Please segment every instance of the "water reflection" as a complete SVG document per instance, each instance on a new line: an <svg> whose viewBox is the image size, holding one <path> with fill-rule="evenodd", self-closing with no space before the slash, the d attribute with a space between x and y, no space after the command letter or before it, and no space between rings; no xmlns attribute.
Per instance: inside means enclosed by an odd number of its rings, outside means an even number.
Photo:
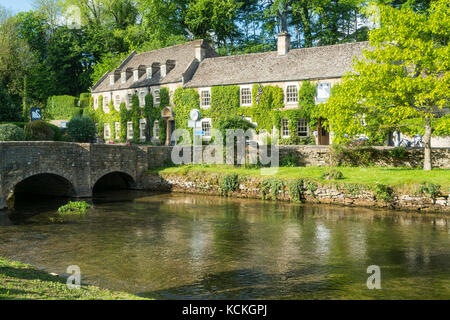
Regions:
<svg viewBox="0 0 450 320"><path fill-rule="evenodd" d="M93 208L85 219L74 223L57 225L48 223L48 217L56 209L43 206L26 209L9 216L4 212L0 213L0 254L35 265L51 272L64 273L68 265L74 264L80 266L84 281L106 287L158 298L220 299L273 298L285 299L374 298L450 298L450 236L448 218L443 216L342 207L318 206L174 194L156 194L123 191L101 194L95 199ZM373 264L380 265L382 272L382 291L367 290L367 267Z"/></svg>

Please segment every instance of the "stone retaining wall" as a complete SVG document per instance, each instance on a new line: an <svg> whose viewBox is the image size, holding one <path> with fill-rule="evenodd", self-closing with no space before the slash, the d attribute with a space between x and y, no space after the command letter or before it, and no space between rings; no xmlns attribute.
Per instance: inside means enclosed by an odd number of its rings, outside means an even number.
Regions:
<svg viewBox="0 0 450 320"><path fill-rule="evenodd" d="M345 205L354 206L372 207L400 209L431 212L450 213L450 196L446 195L433 199L425 196L407 195L400 194L394 196L391 202L386 202L382 200L377 200L375 194L370 190L359 190L353 193L340 187L329 185L318 185L316 182L316 189L312 192L305 187L301 197L301 202ZM151 173L145 176L143 180L145 189L157 191L167 191L200 194L221 195L219 186L221 175L215 174L199 177L187 175L164 174L160 175ZM241 178L238 190L227 195L238 198L254 198L261 199L261 188L264 178ZM285 182L285 187L278 193L277 200L288 201L292 200Z"/></svg>

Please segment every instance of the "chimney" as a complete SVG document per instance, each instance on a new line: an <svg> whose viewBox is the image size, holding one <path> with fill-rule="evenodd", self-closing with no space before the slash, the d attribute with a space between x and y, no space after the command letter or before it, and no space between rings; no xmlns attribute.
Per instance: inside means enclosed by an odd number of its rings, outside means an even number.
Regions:
<svg viewBox="0 0 450 320"><path fill-rule="evenodd" d="M290 47L290 37L289 33L285 32L283 32L278 34L278 42L277 46L278 56L282 56L286 55L289 51Z"/></svg>
<svg viewBox="0 0 450 320"><path fill-rule="evenodd" d="M202 46L203 41L195 45L195 57L200 63L205 57L205 50Z"/></svg>

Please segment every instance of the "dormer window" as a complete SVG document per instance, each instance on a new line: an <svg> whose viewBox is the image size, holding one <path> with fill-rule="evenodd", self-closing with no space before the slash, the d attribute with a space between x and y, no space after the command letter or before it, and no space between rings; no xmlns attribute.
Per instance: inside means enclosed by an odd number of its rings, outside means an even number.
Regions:
<svg viewBox="0 0 450 320"><path fill-rule="evenodd" d="M139 70L134 70L133 73L133 78L135 82L139 80Z"/></svg>
<svg viewBox="0 0 450 320"><path fill-rule="evenodd" d="M164 64L165 65L161 65L160 70L161 70L160 74L161 72L161 78L165 77L167 73L166 71L167 71L166 65Z"/></svg>
<svg viewBox="0 0 450 320"><path fill-rule="evenodd" d="M122 72L121 75L121 81L122 83L126 83L126 79L127 81L126 76L126 72Z"/></svg>
<svg viewBox="0 0 450 320"><path fill-rule="evenodd" d="M110 75L110 85L114 85L114 81L115 83L114 79L115 81L114 76L114 75Z"/></svg>
<svg viewBox="0 0 450 320"><path fill-rule="evenodd" d="M152 68L150 67L146 69L146 73L147 79L151 79L152 77Z"/></svg>

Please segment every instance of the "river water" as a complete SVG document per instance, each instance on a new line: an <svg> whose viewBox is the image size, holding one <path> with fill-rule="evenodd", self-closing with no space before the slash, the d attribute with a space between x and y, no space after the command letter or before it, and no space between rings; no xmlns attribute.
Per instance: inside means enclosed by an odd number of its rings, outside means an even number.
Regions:
<svg viewBox="0 0 450 320"><path fill-rule="evenodd" d="M446 216L360 208L301 204L180 194L159 194L144 192L118 191L99 194L93 201L94 205L85 218L65 224L53 224L48 221L60 203L52 201L25 206L13 213L0 211L0 255L36 266L49 272L65 274L68 265L77 265L81 268L82 282L159 299L437 299L450 299L450 217ZM366 283L369 276L366 269L373 264L380 267L380 290L369 290Z"/></svg>

